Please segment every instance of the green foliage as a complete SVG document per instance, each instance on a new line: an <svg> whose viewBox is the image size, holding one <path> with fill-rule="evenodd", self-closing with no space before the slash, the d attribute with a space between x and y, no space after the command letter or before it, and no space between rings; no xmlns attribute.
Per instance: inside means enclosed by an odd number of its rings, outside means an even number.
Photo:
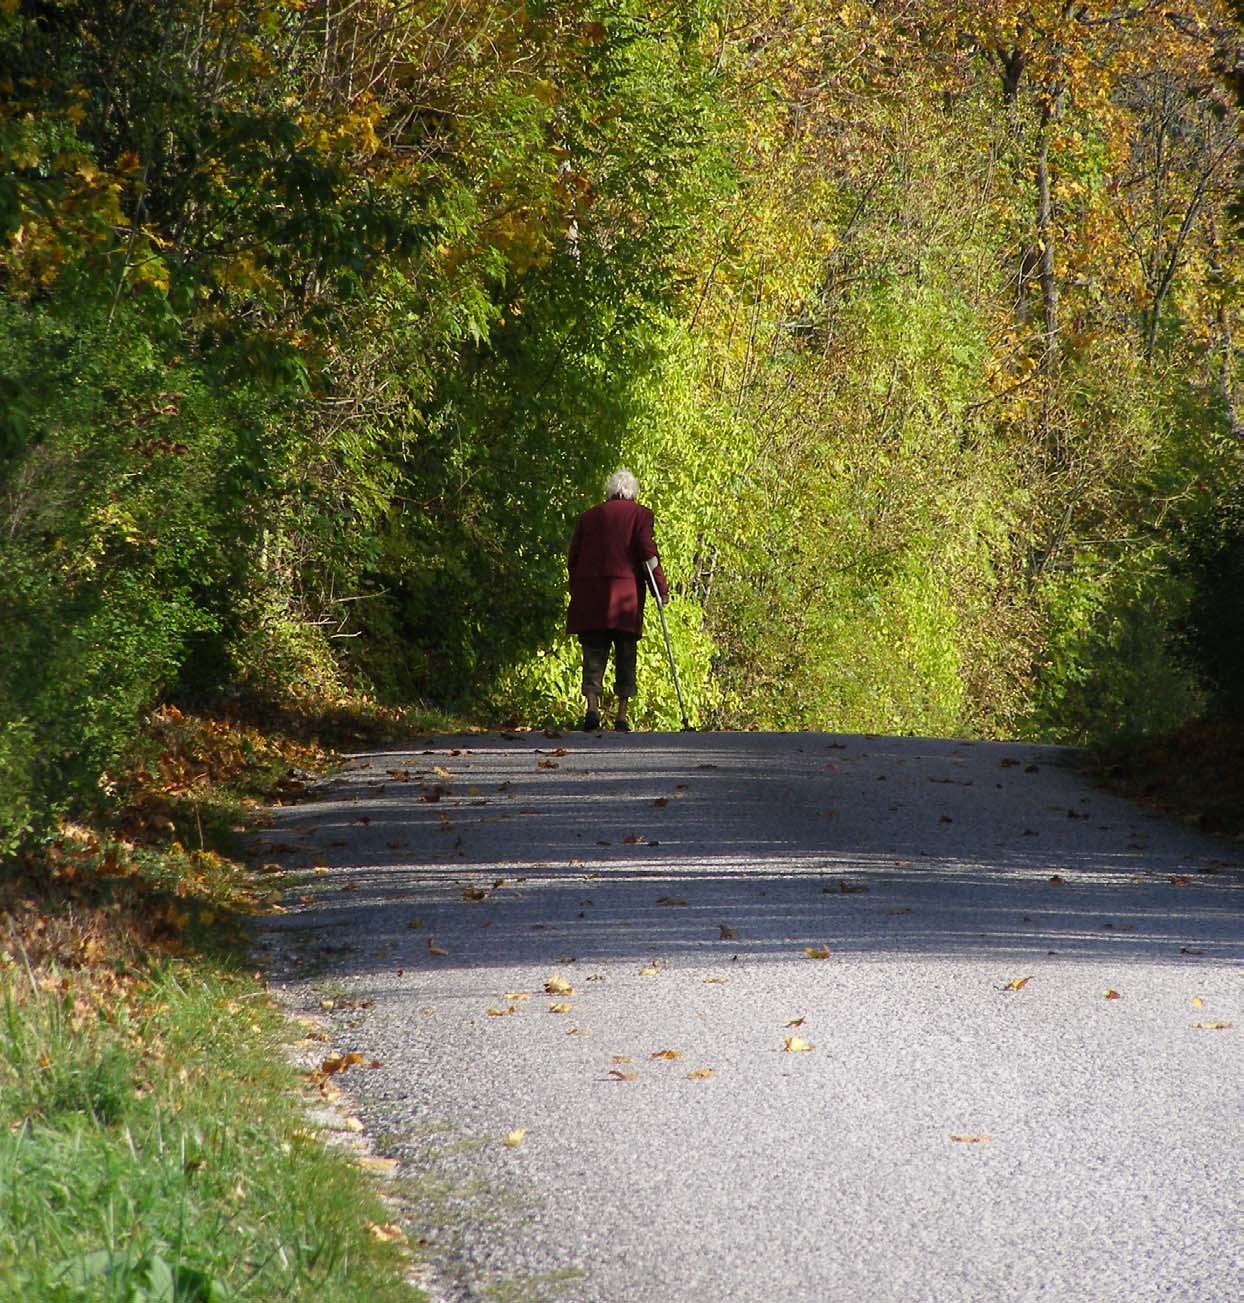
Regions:
<svg viewBox="0 0 1244 1303"><path fill-rule="evenodd" d="M76 1303L109 1299L122 1303L225 1303L281 1299L341 1303L364 1296L379 1303L421 1297L406 1285L401 1252L371 1236L367 1225L388 1220L362 1172L312 1137L277 1046L278 1020L256 990L168 968L153 972L149 1000L121 1005L106 1019L75 1012L72 995L32 994L12 968L0 981L0 1299Z"/></svg>

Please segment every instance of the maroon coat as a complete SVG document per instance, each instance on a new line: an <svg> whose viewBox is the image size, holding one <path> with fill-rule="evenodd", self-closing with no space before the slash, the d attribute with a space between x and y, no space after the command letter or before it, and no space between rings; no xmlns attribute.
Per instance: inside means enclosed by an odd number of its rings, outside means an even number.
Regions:
<svg viewBox="0 0 1244 1303"><path fill-rule="evenodd" d="M575 529L568 553L570 600L567 623L569 633L584 633L610 630L641 634L644 602L648 586L644 562L659 555L653 536L653 511L634 501L614 497L584 512ZM663 602L668 596L668 587L659 563L654 574Z"/></svg>

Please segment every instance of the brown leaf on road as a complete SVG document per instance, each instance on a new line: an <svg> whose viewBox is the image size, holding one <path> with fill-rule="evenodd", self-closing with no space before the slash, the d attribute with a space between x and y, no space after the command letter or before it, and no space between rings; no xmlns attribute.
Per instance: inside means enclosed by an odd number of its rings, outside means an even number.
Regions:
<svg viewBox="0 0 1244 1303"><path fill-rule="evenodd" d="M851 894L866 893L870 891L870 887L864 883L852 883L844 879L838 882L838 891L842 894ZM825 890L829 890L828 886Z"/></svg>
<svg viewBox="0 0 1244 1303"><path fill-rule="evenodd" d="M687 1079L692 1080L705 1080L714 1077L714 1070L710 1067L704 1067L687 1073Z"/></svg>
<svg viewBox="0 0 1244 1303"><path fill-rule="evenodd" d="M1199 1030L1225 1030L1234 1028L1232 1023L1220 1021L1214 1022L1199 1022L1191 1024L1191 1028Z"/></svg>
<svg viewBox="0 0 1244 1303"><path fill-rule="evenodd" d="M349 1067L366 1063L364 1056L356 1052L350 1052L344 1055L325 1058L319 1066L318 1073L327 1076L346 1071Z"/></svg>
<svg viewBox="0 0 1244 1303"><path fill-rule="evenodd" d="M990 1143L993 1137L987 1133L982 1133L973 1135L965 1134L952 1134L949 1139L954 1142L971 1144L976 1143Z"/></svg>
<svg viewBox="0 0 1244 1303"><path fill-rule="evenodd" d="M633 1072L624 1072L616 1068L609 1070L604 1080L610 1080L627 1082L637 1080L637 1074Z"/></svg>
<svg viewBox="0 0 1244 1303"><path fill-rule="evenodd" d="M1117 990L1109 989L1104 992L1104 998L1107 1000L1117 1000L1122 998L1120 994Z"/></svg>
<svg viewBox="0 0 1244 1303"><path fill-rule="evenodd" d="M1021 978L1013 979L1008 983L999 989L1003 991L1017 991L1022 989L1033 979L1033 975L1029 975Z"/></svg>
<svg viewBox="0 0 1244 1303"><path fill-rule="evenodd" d="M804 947L804 953L810 958L817 960L823 960L828 959L831 955L831 951L827 944L823 944L820 948Z"/></svg>
<svg viewBox="0 0 1244 1303"><path fill-rule="evenodd" d="M561 995L569 995L574 993L572 984L557 973L553 973L546 980L543 988L546 994Z"/></svg>
<svg viewBox="0 0 1244 1303"><path fill-rule="evenodd" d="M626 835L623 839L623 844L632 845L647 844L647 838L640 834L633 833Z"/></svg>
<svg viewBox="0 0 1244 1303"><path fill-rule="evenodd" d="M657 808L663 808L667 806L669 802L669 798L662 797L654 800L653 805Z"/></svg>
<svg viewBox="0 0 1244 1303"><path fill-rule="evenodd" d="M560 764L556 761L552 760L544 760L539 762L538 763L538 768L546 770L556 770L560 768Z"/></svg>
<svg viewBox="0 0 1244 1303"><path fill-rule="evenodd" d="M790 1020L784 1025L789 1028L794 1027L802 1027L806 1022L806 1016Z"/></svg>
<svg viewBox="0 0 1244 1303"><path fill-rule="evenodd" d="M784 1051L791 1053L810 1052L816 1049L814 1044L810 1043L797 1035L794 1035L784 1038Z"/></svg>
<svg viewBox="0 0 1244 1303"><path fill-rule="evenodd" d="M655 1060L660 1060L673 1061L682 1058L682 1052L674 1049L667 1049L650 1053L649 1058Z"/></svg>

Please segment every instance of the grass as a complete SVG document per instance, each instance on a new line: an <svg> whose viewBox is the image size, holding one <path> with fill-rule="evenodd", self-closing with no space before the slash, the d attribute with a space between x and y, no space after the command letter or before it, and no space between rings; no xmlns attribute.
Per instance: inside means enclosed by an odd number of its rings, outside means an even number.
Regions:
<svg viewBox="0 0 1244 1303"><path fill-rule="evenodd" d="M0 1303L411 1303L425 1296L408 1282L410 1253L370 1175L311 1129L304 1107L305 1080L289 1065L284 1044L294 1036L248 964L246 919L265 908L270 887L243 866L237 849L251 809L271 799L296 799L305 776L330 764L330 747L458 721L400 718L335 706L330 717L266 718L262 730L235 717L158 711L105 820L62 825L55 839L0 871Z"/></svg>

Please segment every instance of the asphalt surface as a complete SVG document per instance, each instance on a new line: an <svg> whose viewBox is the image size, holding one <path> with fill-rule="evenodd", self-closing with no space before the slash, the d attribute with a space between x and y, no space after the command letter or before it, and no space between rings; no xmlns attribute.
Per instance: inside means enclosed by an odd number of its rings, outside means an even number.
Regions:
<svg viewBox="0 0 1244 1303"><path fill-rule="evenodd" d="M266 922L257 943L281 1000L321 1022L301 1051L309 1062L355 1053L362 1061L329 1076L379 1154L399 1159L406 1229L428 1258L437 1297L581 1303L998 1303L1035 1299L1071 1303L1239 1303L1244 1298L1243 845L1214 841L1093 788L1066 751L1023 745L805 734L525 735L439 738L405 751L354 757L347 771L272 814L257 859L287 869L284 911Z"/></svg>

